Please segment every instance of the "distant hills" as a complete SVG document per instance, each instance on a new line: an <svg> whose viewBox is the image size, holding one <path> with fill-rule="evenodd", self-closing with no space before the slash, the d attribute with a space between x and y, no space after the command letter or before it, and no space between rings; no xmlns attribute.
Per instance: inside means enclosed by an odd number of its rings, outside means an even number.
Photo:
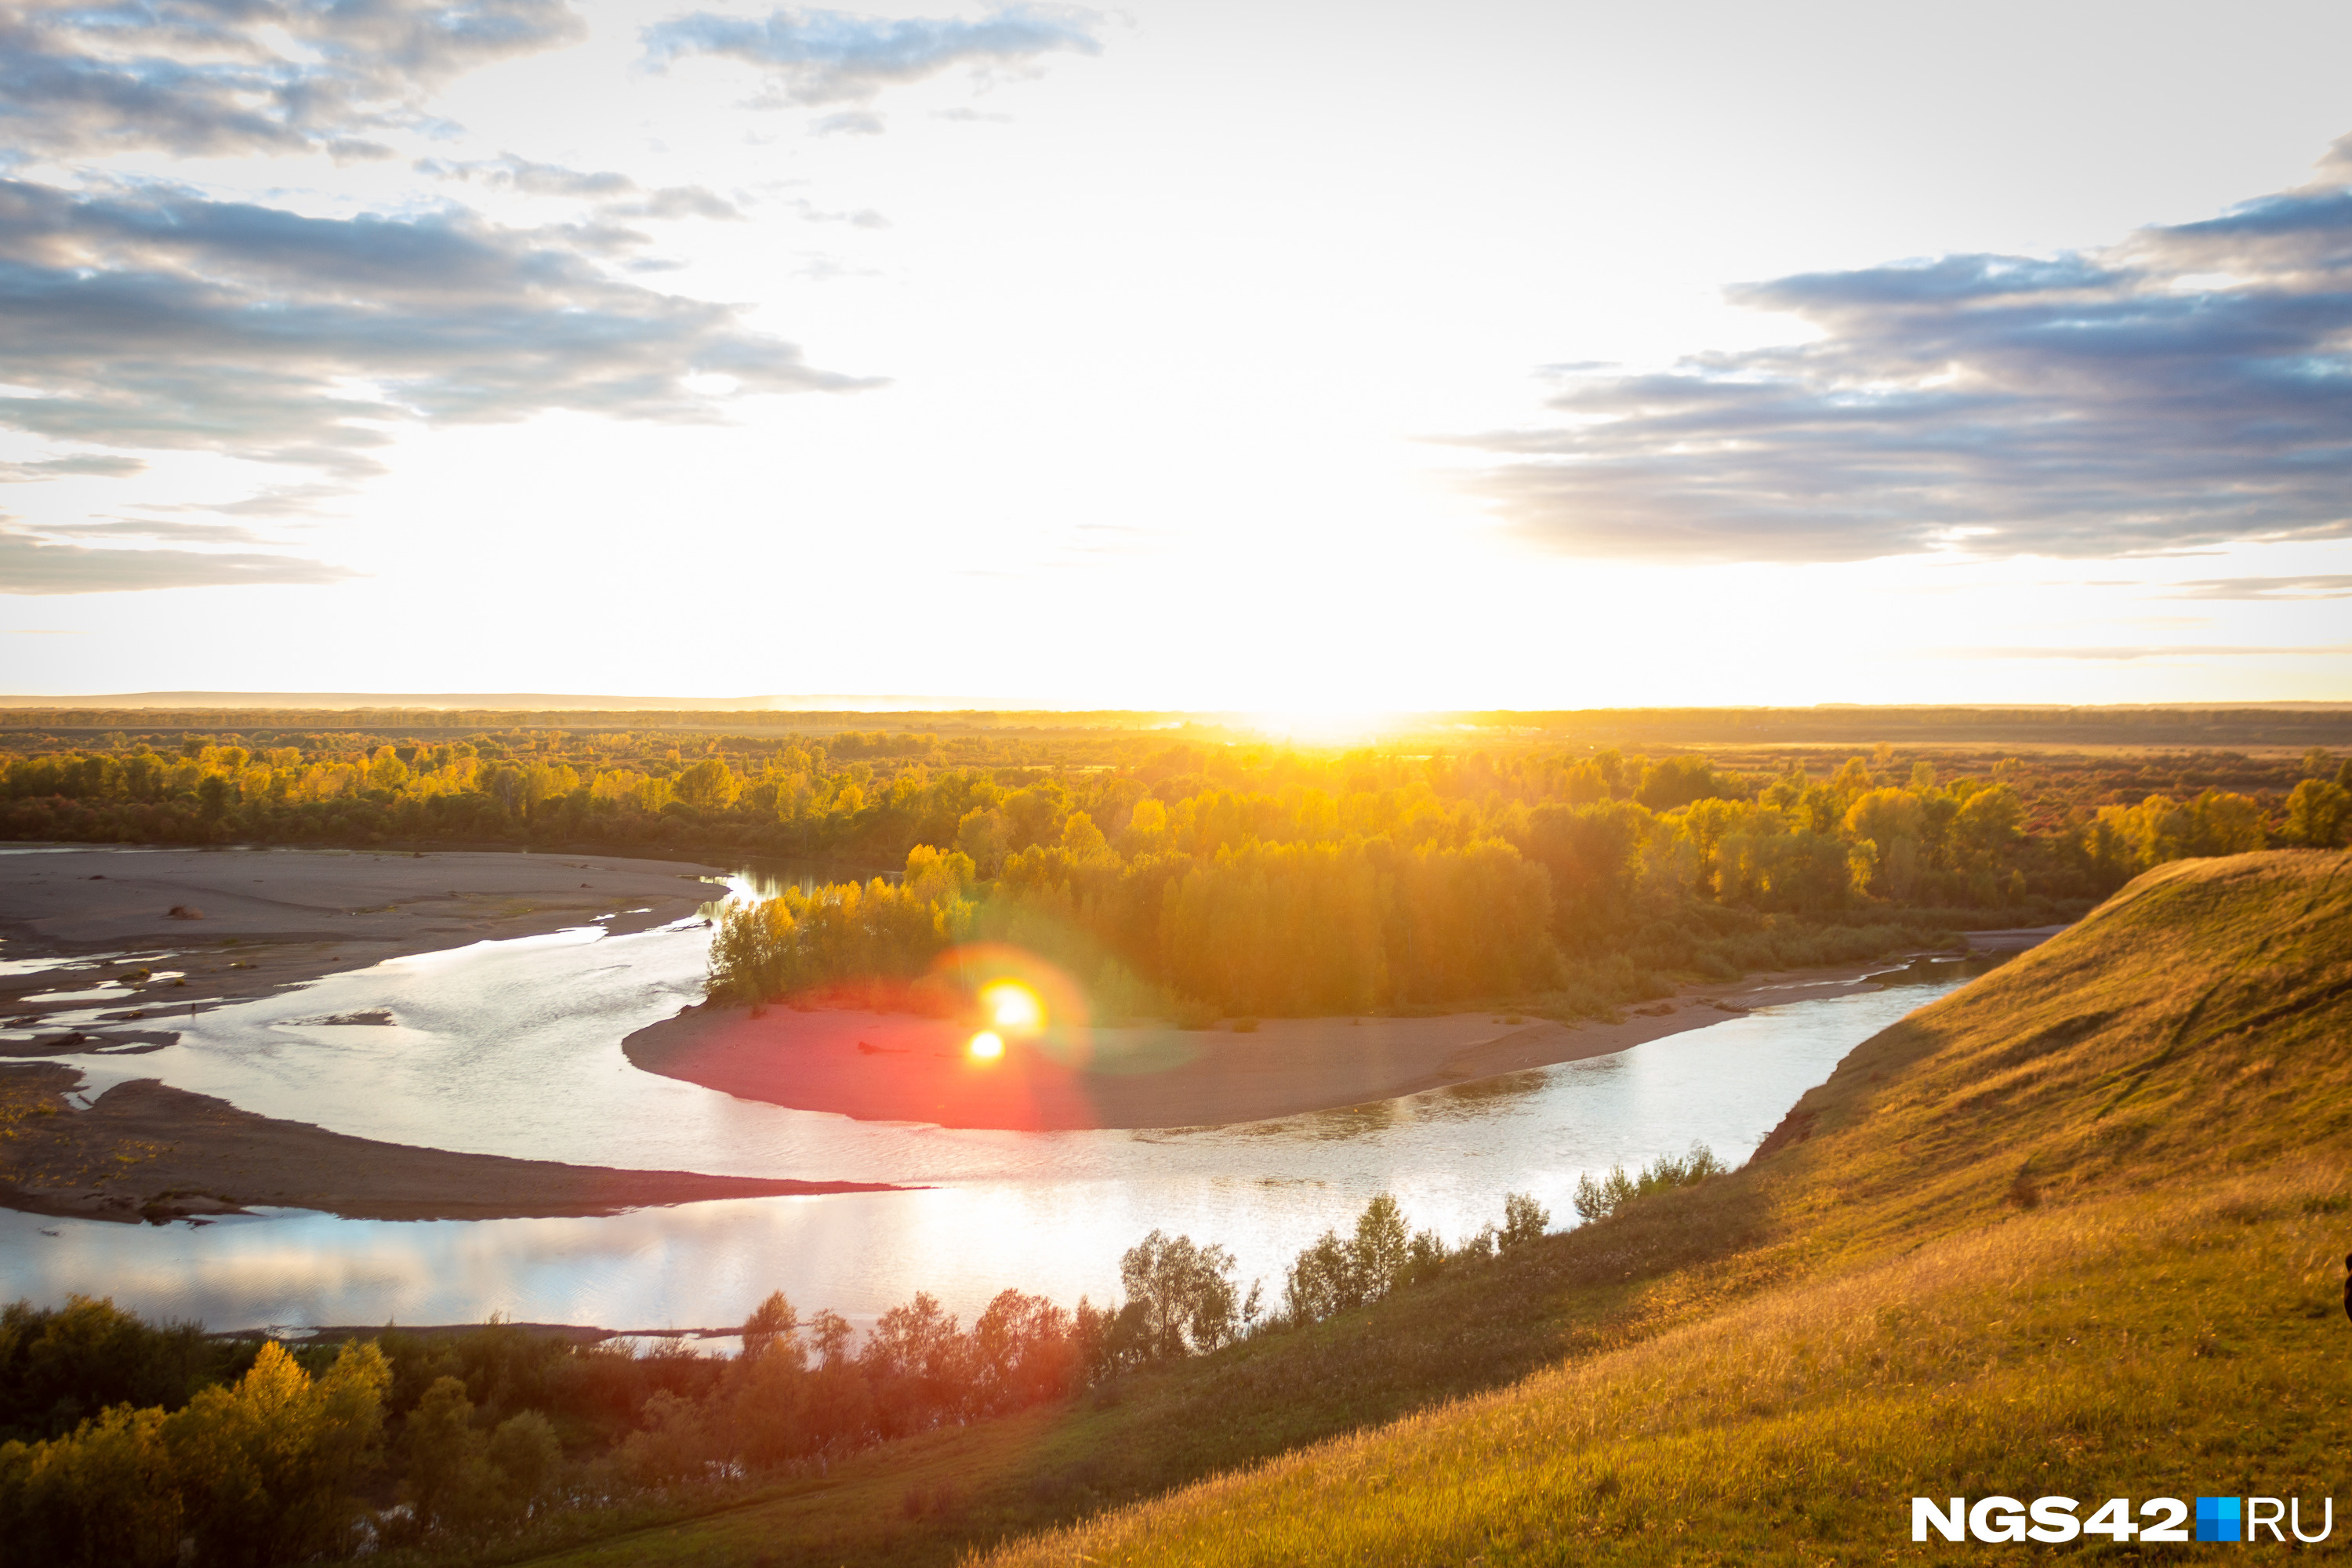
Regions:
<svg viewBox="0 0 2352 1568"><path fill-rule="evenodd" d="M1413 740L1448 747L1482 740L1620 747L1929 744L2020 747L2308 748L2352 746L2352 705L2294 702L2202 705L2037 706L1997 705L1633 708L1550 710L1487 710L1398 713L1335 725L1240 712L987 707L940 697L870 694L668 698L530 693L184 692L0 699L0 730L77 733L351 730L375 733L531 729L677 730L711 735L887 731L1189 731L1203 739L1297 739L1305 745Z"/></svg>
<svg viewBox="0 0 2352 1568"><path fill-rule="evenodd" d="M691 698L541 693L448 693L161 691L68 697L22 696L0 697L0 708L27 708L152 710L156 709L453 710L627 710L671 711L861 711L939 710L946 700L937 697L877 694L771 695Z"/></svg>

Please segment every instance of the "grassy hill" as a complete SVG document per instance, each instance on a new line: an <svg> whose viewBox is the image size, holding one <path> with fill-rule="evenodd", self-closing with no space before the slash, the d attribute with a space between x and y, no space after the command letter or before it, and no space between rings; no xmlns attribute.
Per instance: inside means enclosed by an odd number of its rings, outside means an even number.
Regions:
<svg viewBox="0 0 2352 1568"><path fill-rule="evenodd" d="M2352 1214L2352 855L2288 852L2176 863L2143 877L2073 931L1866 1042L1801 1101L1748 1167L1339 1319L1124 1383L1080 1405L899 1444L722 1514L606 1539L562 1557L567 1563L945 1562L979 1548L1003 1563L1874 1562L1908 1549L1911 1496L2327 1496L2352 1397L2352 1332L2337 1305ZM1971 1546L1987 1562L2049 1548Z"/></svg>
<svg viewBox="0 0 2352 1568"><path fill-rule="evenodd" d="M1629 1271L1659 1225L1744 1233L1721 1257L1644 1279L1635 1314L1664 1327L1638 1343L1565 1363L1504 1391L1444 1406L1005 1550L1003 1563L1863 1561L1908 1545L1910 1496L2326 1495L2337 1472L2352 1381L2352 1331L2337 1304L2352 1221L2347 1155L2352 1116L2352 856L2268 854L2171 865L2142 878L2074 931L1872 1039L1800 1103L1767 1153L1734 1178L1658 1198L1559 1245L1592 1248L1626 1231ZM2049 1549L1975 1547L1987 1559Z"/></svg>

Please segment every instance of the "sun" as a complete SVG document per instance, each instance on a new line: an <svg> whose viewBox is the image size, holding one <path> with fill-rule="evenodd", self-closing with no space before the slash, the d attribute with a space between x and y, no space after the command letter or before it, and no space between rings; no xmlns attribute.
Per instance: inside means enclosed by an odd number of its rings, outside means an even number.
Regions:
<svg viewBox="0 0 2352 1568"><path fill-rule="evenodd" d="M1311 745L1337 745L1367 743L1400 729L1404 721L1397 713L1362 710L1331 709L1264 712L1255 716L1252 726L1269 737Z"/></svg>
<svg viewBox="0 0 2352 1568"><path fill-rule="evenodd" d="M1004 1043L1002 1037L992 1031L983 1031L975 1035L969 1043L968 1051L974 1058L985 1061L997 1059L1003 1055Z"/></svg>

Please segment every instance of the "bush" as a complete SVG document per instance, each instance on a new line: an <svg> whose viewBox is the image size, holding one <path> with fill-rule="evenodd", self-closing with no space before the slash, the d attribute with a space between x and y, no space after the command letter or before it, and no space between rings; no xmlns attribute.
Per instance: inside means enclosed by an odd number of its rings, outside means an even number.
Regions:
<svg viewBox="0 0 2352 1568"><path fill-rule="evenodd" d="M151 1327L107 1300L76 1295L58 1309L37 1309L20 1300L0 1310L0 1436L33 1441L66 1436L85 1421L117 1405L176 1410L203 1386L235 1379L248 1363L257 1347L207 1341L199 1326L182 1324Z"/></svg>
<svg viewBox="0 0 2352 1568"><path fill-rule="evenodd" d="M164 1412L118 1405L64 1437L31 1445L14 1441L0 1447L0 1533L13 1560L72 1568L160 1568L177 1560L184 1515L163 1436Z"/></svg>
<svg viewBox="0 0 2352 1568"><path fill-rule="evenodd" d="M1632 1201L1654 1193L1695 1184L1709 1177L1727 1173L1728 1168L1702 1142L1694 1142L1687 1156L1664 1156L1631 1177L1621 1165L1614 1167L1597 1183L1589 1173L1580 1176L1572 1203L1580 1217L1588 1222L1608 1218Z"/></svg>
<svg viewBox="0 0 2352 1568"><path fill-rule="evenodd" d="M1293 1323L1312 1323L1369 1303L1402 1286L1435 1277L1455 1263L1484 1260L1542 1237L1550 1216L1530 1195L1507 1194L1505 1226L1499 1234L1491 1224L1451 1249L1431 1230L1410 1235L1399 1204L1384 1193L1370 1200L1348 1239L1330 1230L1299 1255L1286 1275L1284 1320Z"/></svg>

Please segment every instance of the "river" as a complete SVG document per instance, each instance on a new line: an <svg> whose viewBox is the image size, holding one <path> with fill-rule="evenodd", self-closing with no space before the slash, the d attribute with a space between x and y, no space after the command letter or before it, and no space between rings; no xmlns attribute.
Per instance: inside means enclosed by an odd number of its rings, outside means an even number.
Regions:
<svg viewBox="0 0 2352 1568"><path fill-rule="evenodd" d="M1118 1255L1154 1227L1222 1244L1276 1298L1284 1265L1327 1226L1346 1227L1370 1195L1393 1192L1412 1224L1456 1239L1500 1218L1506 1192L1531 1192L1564 1226L1578 1176L1706 1143L1735 1165L1853 1046L1961 981L1957 974L1828 999L1798 1000L1603 1057L1349 1110L1204 1131L1017 1133L868 1122L755 1103L635 1069L621 1055L623 1037L699 998L709 931L695 924L615 937L594 927L394 960L192 1019L176 1046L134 1057L73 1058L93 1093L120 1079L146 1077L345 1133L470 1152L601 1164L922 1185L915 1191L716 1202L590 1218L386 1223L285 1210L158 1227L0 1213L0 1262L10 1295L52 1304L79 1290L154 1317L197 1320L217 1328L516 1319L646 1329L727 1324L776 1288L804 1310L829 1306L859 1324L924 1289L966 1319L999 1289L1013 1286L1065 1301L1116 1295ZM382 1008L396 1022L362 1026L318 1020Z"/></svg>

